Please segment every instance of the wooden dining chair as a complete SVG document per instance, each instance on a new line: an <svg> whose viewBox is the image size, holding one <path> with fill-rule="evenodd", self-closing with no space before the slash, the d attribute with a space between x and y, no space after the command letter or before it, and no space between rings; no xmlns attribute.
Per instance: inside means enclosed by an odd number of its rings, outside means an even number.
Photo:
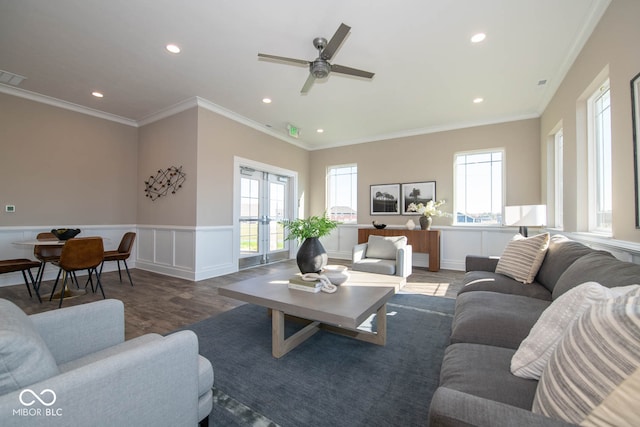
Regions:
<svg viewBox="0 0 640 427"><path fill-rule="evenodd" d="M86 286L91 282L91 288L94 293L99 287L104 299L106 297L100 279L97 267L103 261L104 249L102 237L86 237L68 239L62 249L59 261L53 262L53 264L59 266L63 273L62 286L59 307L61 307L66 293L69 292L68 283L69 278L79 286L75 277L75 271L87 270L89 275ZM52 290L50 301L52 300L57 286L57 281ZM92 278L94 272L96 275L96 280L97 284L95 290Z"/></svg>
<svg viewBox="0 0 640 427"><path fill-rule="evenodd" d="M131 286L133 286L133 284L126 260L130 257L132 248L136 237L136 232L126 232L123 236L117 250L105 251L102 263L100 270L100 274L102 274L102 269L105 261L117 261L120 281L122 283L122 278L120 265L120 261L123 261Z"/></svg>

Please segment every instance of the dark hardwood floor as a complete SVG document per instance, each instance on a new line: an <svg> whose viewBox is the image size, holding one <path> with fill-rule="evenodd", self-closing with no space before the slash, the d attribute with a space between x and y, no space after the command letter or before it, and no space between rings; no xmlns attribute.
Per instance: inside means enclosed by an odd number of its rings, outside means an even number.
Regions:
<svg viewBox="0 0 640 427"><path fill-rule="evenodd" d="M251 268L227 275L196 282L162 275L138 269L131 269L134 286L130 285L125 273L120 284L117 271L105 273L100 277L107 297L122 300L125 306L125 326L127 339L153 332L163 334L237 307L245 303L218 295L218 288L234 282L296 268L294 259L268 265ZM415 267L402 292L408 292L454 298L460 286L459 279L463 276L463 272L447 270L433 273L424 268ZM35 297L30 299L24 284L4 287L0 287L0 298L11 300L28 314L42 312L58 308L58 300L49 301L49 297L54 281L43 282L40 291L43 301L40 305ZM86 294L64 300L63 307L77 305L102 299L102 294L89 292ZM330 260L330 263L347 265L344 260ZM86 276L79 276L80 284L84 283Z"/></svg>

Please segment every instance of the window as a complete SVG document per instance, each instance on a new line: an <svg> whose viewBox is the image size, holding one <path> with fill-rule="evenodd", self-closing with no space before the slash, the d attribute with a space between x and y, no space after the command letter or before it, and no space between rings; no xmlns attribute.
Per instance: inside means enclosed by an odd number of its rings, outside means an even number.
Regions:
<svg viewBox="0 0 640 427"><path fill-rule="evenodd" d="M553 185L554 193L554 227L561 229L563 228L563 131L561 128L554 136L553 148L554 150L554 163L553 167L554 173Z"/></svg>
<svg viewBox="0 0 640 427"><path fill-rule="evenodd" d="M503 176L504 154L503 150L456 153L454 166L455 192L454 196L455 202L454 208L456 213L454 220L454 224L493 224L498 225L502 223L503 194Z"/></svg>
<svg viewBox="0 0 640 427"><path fill-rule="evenodd" d="M348 223L357 223L357 165L348 165L332 166L327 169L326 196L326 200L327 214L330 219Z"/></svg>
<svg viewBox="0 0 640 427"><path fill-rule="evenodd" d="M612 175L610 95L608 79L588 101L588 111L590 124L589 141L589 231L612 232Z"/></svg>
<svg viewBox="0 0 640 427"><path fill-rule="evenodd" d="M258 252L258 222L256 221L259 211L259 180L248 178L241 178L241 201L240 216L253 220L242 221L240 230L241 246L241 251L248 252Z"/></svg>

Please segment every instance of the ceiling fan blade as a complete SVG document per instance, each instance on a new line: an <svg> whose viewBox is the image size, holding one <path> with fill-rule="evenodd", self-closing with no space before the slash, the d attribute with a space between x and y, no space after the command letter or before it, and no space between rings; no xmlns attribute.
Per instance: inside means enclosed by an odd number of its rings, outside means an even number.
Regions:
<svg viewBox="0 0 640 427"><path fill-rule="evenodd" d="M309 76L306 81L302 89L301 88L301 93L303 93L303 94L308 92L312 86L315 80L315 76L314 78L313 74L309 73Z"/></svg>
<svg viewBox="0 0 640 427"><path fill-rule="evenodd" d="M310 65L310 62L306 60L303 60L285 57L266 54L258 53L258 57L260 58L271 59L275 60L282 61L299 65L308 66Z"/></svg>
<svg viewBox="0 0 640 427"><path fill-rule="evenodd" d="M373 73L357 69L343 66L335 64L331 65L332 72L361 77L368 78L372 78L375 74Z"/></svg>
<svg viewBox="0 0 640 427"><path fill-rule="evenodd" d="M326 60L330 60L337 50L349 32L351 28L343 23L342 23L326 46L321 53L321 57Z"/></svg>

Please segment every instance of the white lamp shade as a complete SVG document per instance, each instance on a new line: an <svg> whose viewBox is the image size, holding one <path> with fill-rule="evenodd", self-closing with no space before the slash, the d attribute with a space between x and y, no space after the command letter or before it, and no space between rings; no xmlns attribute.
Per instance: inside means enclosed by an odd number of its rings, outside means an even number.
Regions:
<svg viewBox="0 0 640 427"><path fill-rule="evenodd" d="M546 225L546 205L524 205L520 206L505 206L505 225L516 226L542 226Z"/></svg>

